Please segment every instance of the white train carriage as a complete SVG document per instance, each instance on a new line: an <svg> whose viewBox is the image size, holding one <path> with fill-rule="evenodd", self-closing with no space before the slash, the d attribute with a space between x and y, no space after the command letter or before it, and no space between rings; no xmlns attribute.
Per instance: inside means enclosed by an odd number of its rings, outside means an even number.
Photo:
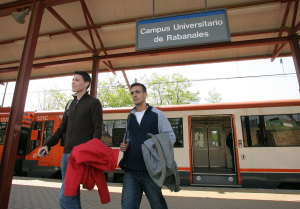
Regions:
<svg viewBox="0 0 300 209"><path fill-rule="evenodd" d="M212 186L246 187L267 188L283 188L292 186L299 188L300 180L300 100L280 101L208 104L167 106L156 107L164 112L169 120L176 135L175 150L175 157L179 170L181 185ZM104 109L103 141L109 146L117 148L122 139L125 130L126 118L131 108L120 108L116 109ZM115 173L108 173L108 181L118 181L122 175L122 171L118 168ZM118 160L122 158L121 152Z"/></svg>

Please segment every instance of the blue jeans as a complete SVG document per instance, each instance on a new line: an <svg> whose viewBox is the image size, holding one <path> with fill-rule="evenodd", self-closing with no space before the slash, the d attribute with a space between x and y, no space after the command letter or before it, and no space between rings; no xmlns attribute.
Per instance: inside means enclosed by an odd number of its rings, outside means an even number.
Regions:
<svg viewBox="0 0 300 209"><path fill-rule="evenodd" d="M149 172L134 171L130 170L126 170L124 174L123 184L122 199L121 203L122 205L122 209L139 209L141 201L144 191L152 209L168 209L167 204L162 194L161 189L152 179L148 173Z"/></svg>
<svg viewBox="0 0 300 209"><path fill-rule="evenodd" d="M59 203L61 208L64 209L81 209L80 194L80 187L78 187L77 196L64 196L64 181L68 163L69 155L71 154L67 153L64 153L62 158L61 165L62 181L63 183L60 190L59 197Z"/></svg>

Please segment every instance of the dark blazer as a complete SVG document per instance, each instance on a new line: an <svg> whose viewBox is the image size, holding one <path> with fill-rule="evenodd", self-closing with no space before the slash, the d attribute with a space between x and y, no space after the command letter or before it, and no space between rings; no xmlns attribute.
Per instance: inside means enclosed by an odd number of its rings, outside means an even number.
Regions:
<svg viewBox="0 0 300 209"><path fill-rule="evenodd" d="M77 103L76 101L78 96L74 95L74 100L71 105L68 111L67 127L66 130L64 144L64 148L63 153L69 153L72 151L73 147L86 142L94 138L101 140L102 134L103 112L101 104L99 100L93 97L86 93L82 97ZM53 135L44 145L45 146L51 147L57 144L62 137L64 132L64 128L61 122L60 126Z"/></svg>

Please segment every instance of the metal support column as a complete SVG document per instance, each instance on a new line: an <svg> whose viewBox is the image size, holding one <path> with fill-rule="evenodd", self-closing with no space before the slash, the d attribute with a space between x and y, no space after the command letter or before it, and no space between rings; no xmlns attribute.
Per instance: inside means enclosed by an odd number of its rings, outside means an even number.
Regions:
<svg viewBox="0 0 300 209"><path fill-rule="evenodd" d="M1 108L2 106L3 108L5 99L8 83L9 82L6 82L5 88L3 96Z"/></svg>
<svg viewBox="0 0 300 209"><path fill-rule="evenodd" d="M99 57L97 56L93 56L93 61L92 78L91 89L91 93L90 95L96 98L97 96L97 85L98 81L99 65Z"/></svg>
<svg viewBox="0 0 300 209"><path fill-rule="evenodd" d="M300 50L299 43L297 35L292 35L291 37L290 35L290 40L289 42L291 50L294 63L297 76L298 79L299 89L300 92Z"/></svg>
<svg viewBox="0 0 300 209"><path fill-rule="evenodd" d="M0 208L7 208L8 206L14 169L20 133L21 129L22 121L29 83L35 51L41 23L43 13L43 9L39 1L35 1L33 5L29 24L26 37L22 55L18 72L11 110L7 128L3 151L1 160L0 171Z"/></svg>

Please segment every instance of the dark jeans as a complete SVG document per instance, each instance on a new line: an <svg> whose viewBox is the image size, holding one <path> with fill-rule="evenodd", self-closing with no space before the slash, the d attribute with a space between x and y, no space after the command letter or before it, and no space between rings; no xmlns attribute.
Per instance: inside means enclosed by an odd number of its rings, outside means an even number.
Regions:
<svg viewBox="0 0 300 209"><path fill-rule="evenodd" d="M81 209L80 194L80 187L78 187L77 196L64 196L64 181L68 163L69 155L71 154L64 153L62 158L61 165L62 181L63 183L60 190L59 197L59 203L61 208L64 209Z"/></svg>
<svg viewBox="0 0 300 209"><path fill-rule="evenodd" d="M167 204L162 194L161 189L152 179L148 173L149 172L134 171L130 170L126 170L124 174L123 186L122 197L122 209L139 209L141 201L144 191L152 209L168 209Z"/></svg>

